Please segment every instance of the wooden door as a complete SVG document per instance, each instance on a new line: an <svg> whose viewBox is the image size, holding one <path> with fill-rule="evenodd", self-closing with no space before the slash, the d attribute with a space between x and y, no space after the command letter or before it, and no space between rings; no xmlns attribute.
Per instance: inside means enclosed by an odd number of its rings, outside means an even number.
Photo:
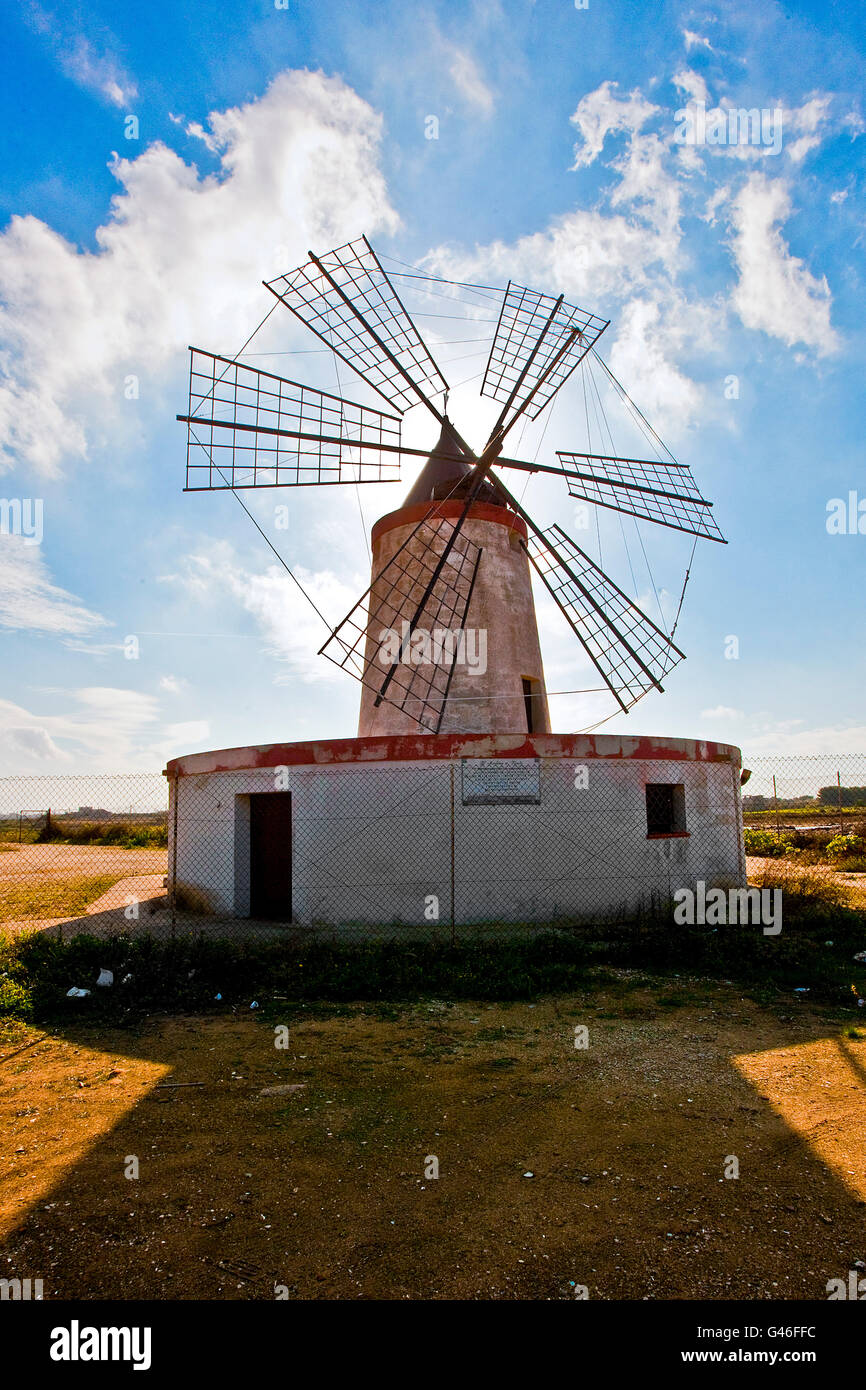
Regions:
<svg viewBox="0 0 866 1390"><path fill-rule="evenodd" d="M250 917L289 922L292 916L291 867L292 861L292 815L291 792L275 792L250 795Z"/></svg>

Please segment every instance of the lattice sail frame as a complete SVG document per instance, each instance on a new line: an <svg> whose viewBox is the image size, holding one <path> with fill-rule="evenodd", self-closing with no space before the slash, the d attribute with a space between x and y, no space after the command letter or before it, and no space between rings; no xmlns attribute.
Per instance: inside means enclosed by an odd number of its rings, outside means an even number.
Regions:
<svg viewBox="0 0 866 1390"><path fill-rule="evenodd" d="M212 488L214 468L225 488L394 480L399 469L401 414L422 401L444 426L449 422L429 397L448 392L447 383L364 236L267 283L267 288L400 414L389 415L193 348L212 369L207 392L202 369L195 398L191 365L190 426L189 448L198 446L208 457L208 484ZM377 692L376 705L384 700L407 712L420 727L439 732L456 659L433 665L404 660L418 634L447 622L447 631L463 633L482 551L460 533L466 511L456 524L428 513L320 651ZM491 482L528 523L535 537L527 549L539 574L624 711L650 691L684 654L557 525L542 532L491 472ZM609 322L558 298L508 282L484 375L482 393L502 404L501 415L480 457L452 431L482 481L501 449L503 438L522 413L534 420L591 349ZM561 452L560 469L542 468L566 478L571 495L712 539L723 540L688 469L681 465ZM406 633L384 676L376 669L374 627L385 623ZM501 463L535 472L535 466L501 458ZM225 468L217 467L212 452L221 449ZM210 418L192 412L212 407Z"/></svg>
<svg viewBox="0 0 866 1390"><path fill-rule="evenodd" d="M643 518L664 526L723 543L725 539L711 512L712 503L703 498L689 467L683 464L557 451L570 494L606 508Z"/></svg>
<svg viewBox="0 0 866 1390"><path fill-rule="evenodd" d="M316 258L293 271L266 283L267 288L393 407L402 414L420 401L449 390L448 385L367 240L365 236Z"/></svg>
<svg viewBox="0 0 866 1390"><path fill-rule="evenodd" d="M534 420L594 344L609 322L581 308L509 281L504 297L481 388L481 394L505 405L513 400L518 386L525 397L533 395L525 413ZM532 353L549 319L551 323L536 354ZM565 347L574 332L573 342Z"/></svg>
<svg viewBox="0 0 866 1390"><path fill-rule="evenodd" d="M436 734L440 728L477 575L482 549L461 532L458 525L433 507L379 572L361 599L328 638L319 652L377 694L377 704L383 701L403 711L423 729ZM450 541L452 545L438 576L435 571ZM430 661L414 659L428 654L434 658Z"/></svg>
<svg viewBox="0 0 866 1390"><path fill-rule="evenodd" d="M398 481L402 419L191 346L190 353L189 415L181 417L188 425L186 491Z"/></svg>
<svg viewBox="0 0 866 1390"><path fill-rule="evenodd" d="M662 691L661 678L685 655L567 535L557 524L546 530L531 536L527 550L533 565L614 696L625 712L653 688Z"/></svg>

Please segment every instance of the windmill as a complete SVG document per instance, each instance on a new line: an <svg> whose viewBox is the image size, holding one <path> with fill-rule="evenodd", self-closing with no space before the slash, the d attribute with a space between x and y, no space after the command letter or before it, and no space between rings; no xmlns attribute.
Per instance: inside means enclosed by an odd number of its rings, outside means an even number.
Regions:
<svg viewBox="0 0 866 1390"><path fill-rule="evenodd" d="M188 412L178 417L188 428L186 491L232 490L397 482L401 459L425 458L425 468L403 507L396 539L374 563L371 585L329 635L319 652L362 684L362 729L374 729L374 710L398 710L404 728L438 734L457 697L454 677L475 599L496 589L497 572L479 539L485 519L505 520L531 595L524 619L538 645L528 566L544 584L623 713L652 690L684 656L670 633L654 622L558 524L541 527L505 485L499 471L555 475L576 499L701 538L725 541L687 465L667 458L643 459L598 452L557 451L557 466L508 457L505 442L519 421L538 419L565 383L592 355L619 391L623 391L594 348L609 322L558 297L509 282L502 295L480 392L501 408L484 446L475 453L448 415L449 386L371 245L362 236L264 284L277 302L295 316L374 391L388 410L363 405L207 351L191 347ZM441 434L432 452L402 443L402 416L419 404L436 419ZM522 683L531 733L533 700L546 712L546 699L519 670L514 659L512 675ZM412 655L439 632L453 634L430 661L413 662ZM381 633L397 634L386 652Z"/></svg>

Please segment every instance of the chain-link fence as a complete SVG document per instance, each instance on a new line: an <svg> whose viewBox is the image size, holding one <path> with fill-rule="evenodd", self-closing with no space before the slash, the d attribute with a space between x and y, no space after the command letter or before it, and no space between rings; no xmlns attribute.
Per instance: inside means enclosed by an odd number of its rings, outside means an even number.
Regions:
<svg viewBox="0 0 866 1390"><path fill-rule="evenodd" d="M165 778L157 772L128 774L0 778L0 931L55 927L58 932L117 931L123 929L145 929L149 911L167 903L168 793Z"/></svg>
<svg viewBox="0 0 866 1390"><path fill-rule="evenodd" d="M786 830L835 829L846 834L856 822L866 821L866 754L790 755L761 754L749 758L744 754L744 767L752 773L743 789L743 815L746 826L760 826L779 835Z"/></svg>
<svg viewBox="0 0 866 1390"><path fill-rule="evenodd" d="M632 918L671 901L675 889L698 880L728 888L744 885L750 857L796 850L837 866L842 851L857 868L857 852L866 855L866 755L746 755L740 817L740 766L724 759L536 758L454 758L392 764L276 767L165 777L158 773L0 778L0 931L52 930L58 933L237 936L304 941L315 935L352 940L456 939L463 932L495 936Z"/></svg>

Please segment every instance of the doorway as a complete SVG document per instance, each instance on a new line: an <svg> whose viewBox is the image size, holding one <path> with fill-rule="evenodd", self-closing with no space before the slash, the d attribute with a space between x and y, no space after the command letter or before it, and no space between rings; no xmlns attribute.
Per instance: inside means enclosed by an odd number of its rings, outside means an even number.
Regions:
<svg viewBox="0 0 866 1390"><path fill-rule="evenodd" d="M290 791L250 794L250 917L287 922L292 919L292 804Z"/></svg>
<svg viewBox="0 0 866 1390"><path fill-rule="evenodd" d="M543 720L539 706L540 682L535 679L522 677L522 689L528 733L533 734L541 731Z"/></svg>

